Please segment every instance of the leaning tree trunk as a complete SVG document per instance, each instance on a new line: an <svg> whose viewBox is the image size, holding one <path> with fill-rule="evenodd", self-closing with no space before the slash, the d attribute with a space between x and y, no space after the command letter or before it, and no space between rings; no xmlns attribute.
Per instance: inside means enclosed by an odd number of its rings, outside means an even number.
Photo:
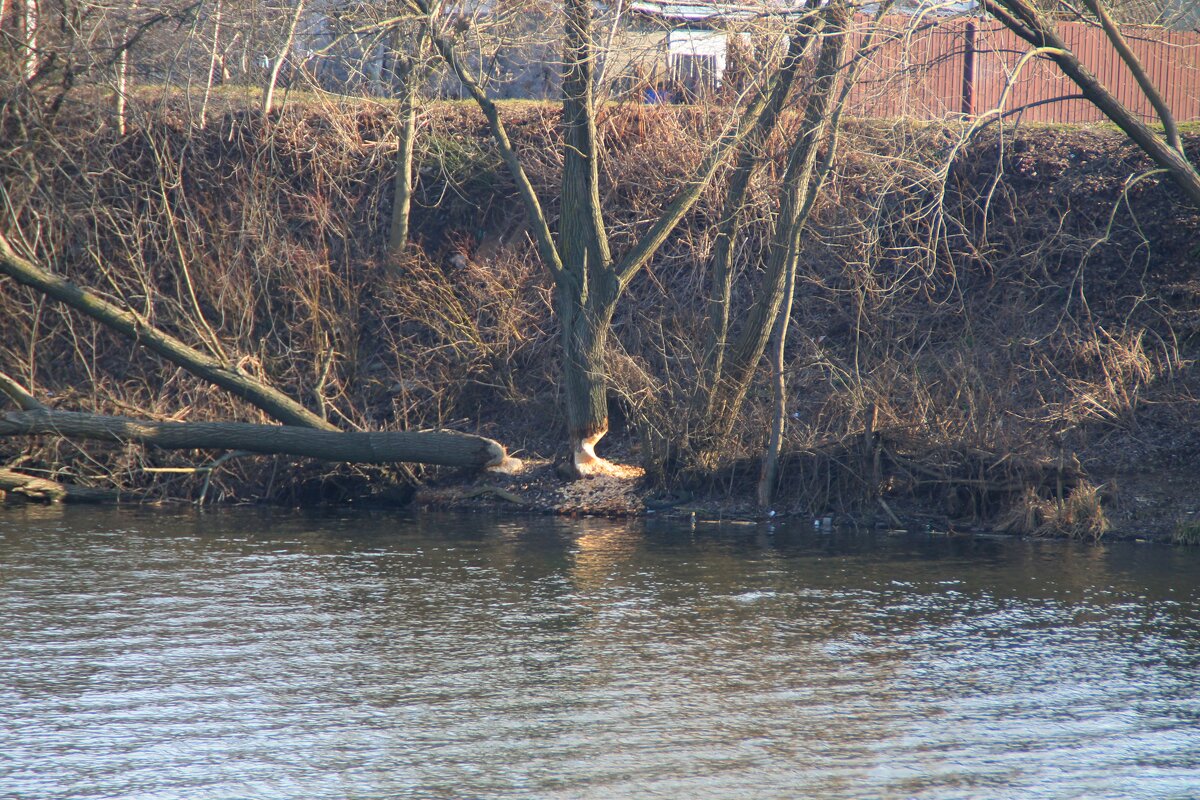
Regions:
<svg viewBox="0 0 1200 800"><path fill-rule="evenodd" d="M151 326L145 319L80 288L18 256L0 234L0 273L69 305L111 329L151 349L192 374L229 391L286 424L282 426L252 426L235 429L252 438L260 434L277 443L266 450L259 449L251 442L224 443L214 439L211 444L192 443L179 446L229 448L259 452L284 453L362 463L415 462L453 466L493 466L503 463L508 469L518 463L505 457L503 447L490 439L469 437L476 445L483 442L491 454L484 457L461 454L459 446L465 434L434 432L374 433L344 433L282 392L245 375L236 368L193 349L181 341ZM32 396L4 374L0 372L0 390L29 414L47 413ZM296 431L305 429L326 435L302 440L319 444L319 451L280 449L278 443L297 441ZM129 439L167 446L161 442L138 437L133 427L119 434ZM0 434L6 432L0 419Z"/></svg>
<svg viewBox="0 0 1200 800"><path fill-rule="evenodd" d="M283 423L336 431L334 426L287 395L250 377L233 366L195 349L173 336L156 328L140 315L109 302L18 255L0 234L0 273L9 277L73 308L118 333L151 350L194 375L210 382L249 402Z"/></svg>
<svg viewBox="0 0 1200 800"><path fill-rule="evenodd" d="M1195 206L1200 207L1200 171L1189 160L1184 152L1174 120L1165 103L1102 6L1092 0L1084 1L1097 14L1111 44L1160 116L1167 139L1162 137L1127 107L1083 64L1058 32L1052 20L1027 0L982 0L983 7L1014 33L1056 63L1065 75L1078 86L1082 94L1115 124L1161 168L1165 170Z"/></svg>

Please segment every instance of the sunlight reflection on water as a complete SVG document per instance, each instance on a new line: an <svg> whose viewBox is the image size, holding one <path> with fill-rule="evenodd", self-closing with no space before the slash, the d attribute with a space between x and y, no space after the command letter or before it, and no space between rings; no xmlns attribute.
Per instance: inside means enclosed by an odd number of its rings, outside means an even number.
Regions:
<svg viewBox="0 0 1200 800"><path fill-rule="evenodd" d="M470 516L304 515L232 511L197 515L17 509L0 511L0 798L305 798L552 797L1186 798L1200 792L1200 553L1163 547L907 537L816 536L806 527L684 529L594 521L500 520Z"/></svg>

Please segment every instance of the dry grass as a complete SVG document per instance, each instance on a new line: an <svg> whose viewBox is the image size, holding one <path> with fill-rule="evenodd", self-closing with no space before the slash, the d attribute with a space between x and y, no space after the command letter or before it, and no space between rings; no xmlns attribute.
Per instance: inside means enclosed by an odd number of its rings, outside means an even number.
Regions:
<svg viewBox="0 0 1200 800"><path fill-rule="evenodd" d="M383 258L397 122L382 104L315 103L290 105L268 123L251 112L231 108L203 131L191 127L183 107L167 106L123 139L80 119L43 132L0 158L6 201L28 248L53 269L122 300L184 338L274 383L345 428L458 426L496 436L517 450L552 453L563 428L556 379L558 355L549 284L523 231L523 212L473 109L457 103L430 109L423 121L414 227L419 246L399 265ZM946 169L956 128L874 123L850 132L836 175L807 232L786 373L791 401L783 493L799 504L873 504L876 494L907 493L954 516L986 518L1030 486L1020 529L1097 537L1104 517L1097 495L1082 486L1053 501L1041 468L1007 468L1053 461L1064 447L1082 447L1091 431L1136 431L1147 402L1180 401L1191 372L1189 335L1169 299L1150 290L1145 252L1155 239L1155 281L1182 280L1171 242L1177 228L1200 229L1194 216L1119 222L1105 231L1125 162L1056 175L1055 193L1030 194L1023 154L984 141ZM736 487L733 475L759 453L767 414L766 383L756 383L731 435L690 463L685 450L699 423L691 411L700 360L706 263L723 187L719 180L630 291L617 313L609 359L614 417L610 446L664 480L683 480L688 466ZM259 414L23 290L3 284L0 368L22 377L63 407L188 419L259 418ZM604 194L617 251L634 239L673 190L719 120L698 110L605 107L600 132L615 153L604 161ZM67 478L148 488L159 496L194 496L200 480L145 472L146 467L187 466L205 457L47 442L3 444L6 458ZM340 484L352 492L372 473L233 461L213 477L215 496L284 498L281 487ZM772 161L752 185L735 264L734 303L743 309L760 279L781 169ZM519 103L504 110L553 221L559 160L553 107ZM877 469L860 445L868 421L887 443Z"/></svg>
<svg viewBox="0 0 1200 800"><path fill-rule="evenodd" d="M998 528L1022 535L1062 537L1096 542L1111 528L1102 504L1101 488L1083 483L1063 498L1055 497L1045 498L1033 489L1026 490L999 520Z"/></svg>

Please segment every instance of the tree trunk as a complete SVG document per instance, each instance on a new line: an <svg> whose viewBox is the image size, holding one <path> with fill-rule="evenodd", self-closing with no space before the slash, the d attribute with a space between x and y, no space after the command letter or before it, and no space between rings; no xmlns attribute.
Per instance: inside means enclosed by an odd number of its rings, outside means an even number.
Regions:
<svg viewBox="0 0 1200 800"><path fill-rule="evenodd" d="M291 18L284 42L279 51L271 67L264 93L262 111L264 116L269 115L272 109L275 88L283 65L291 51L294 41L297 27L304 8L304 0L293 0L297 3L294 12Z"/></svg>
<svg viewBox="0 0 1200 800"><path fill-rule="evenodd" d="M560 286L556 296L556 310L561 327L563 354L563 380L573 467L580 477L604 472L608 463L597 457L593 448L608 431L607 386L604 356L608 333L617 298L611 289L593 287L595 292L581 301L581 294Z"/></svg>
<svg viewBox="0 0 1200 800"><path fill-rule="evenodd" d="M4 237L0 234L0 273L72 307L104 325L146 347L197 376L214 384L249 402L278 420L287 424L334 431L335 427L285 394L246 375L226 363L198 351L172 336L155 328L138 314L121 308L81 288L17 255Z"/></svg>
<svg viewBox="0 0 1200 800"><path fill-rule="evenodd" d="M785 369L786 345L796 287L796 270L799 257L799 230L792 241L794 250L788 258L789 270L771 358L772 380L772 418L770 434L764 451L757 494L760 507L766 509L772 503L778 483L778 465L782 450L784 432L787 424L787 385ZM816 198L831 172L840 140L841 118L849 96L867 54L872 49L879 22L891 7L893 0L885 0L876 11L875 25L862 40L844 78L840 93L828 118L824 157L817 167L798 218L802 226L810 213ZM838 17L834 24L844 26L849 17ZM832 93L832 83L828 89Z"/></svg>
<svg viewBox="0 0 1200 800"><path fill-rule="evenodd" d="M59 502L80 503L102 503L115 502L120 499L120 493L116 491L63 484L49 479L32 476L11 470L0 469L0 497L7 491L30 500L55 503Z"/></svg>
<svg viewBox="0 0 1200 800"><path fill-rule="evenodd" d="M761 150L775 128L783 108L790 94L812 37L819 31L824 19L820 17L805 16L797 20L789 38L788 51L775 83L771 88L765 108L751 133L739 147L737 163L727 191L710 260L710 282L706 313L706 336L703 357L703 372L696 396L700 398L701 412L707 407L712 388L721 381L728 334L733 272L733 255L746 194L755 168L762 161Z"/></svg>
<svg viewBox="0 0 1200 800"><path fill-rule="evenodd" d="M413 171L414 151L417 128L417 71L414 58L402 52L400 32L398 28L392 42L395 77L399 85L399 111L400 123L396 161L396 172L393 183L393 204L388 243L388 260L394 265L406 250L409 238L409 225L413 188Z"/></svg>
<svg viewBox="0 0 1200 800"><path fill-rule="evenodd" d="M588 276L608 270L612 263L599 195L599 172L593 89L594 59L591 0L566 0L562 125L564 130L562 185L561 190L562 216L559 238L559 247L566 270L581 279L569 281L585 294L588 290Z"/></svg>
<svg viewBox="0 0 1200 800"><path fill-rule="evenodd" d="M123 30L116 65L115 113L119 135L124 136L127 130L128 74L129 52L133 30L133 18L138 12L141 0L131 0L128 11L129 16Z"/></svg>
<svg viewBox="0 0 1200 800"><path fill-rule="evenodd" d="M785 363L786 343L795 290L795 272L793 268L789 279L786 283L784 296L776 327L774 345L771 353L772 391L772 420L770 433L764 451L757 493L758 505L765 510L772 502L778 478L778 463L782 448L783 437L787 416L787 403ZM794 255L791 260L794 265L796 260Z"/></svg>
<svg viewBox="0 0 1200 800"><path fill-rule="evenodd" d="M318 430L290 425L280 426L233 422L163 422L44 409L0 413L0 436L33 435L55 435L122 443L131 441L174 450L206 449L239 450L253 453L293 455L334 462L381 464L408 462L466 468L507 467L513 464L500 444L484 437L449 431L405 432L347 432Z"/></svg>
<svg viewBox="0 0 1200 800"><path fill-rule="evenodd" d="M812 207L816 188L813 180L817 161L818 145L827 130L837 74L840 68L846 37L843 33L850 14L843 3L830 5L829 31L822 45L813 86L806 108L799 137L791 148L781 190L780 210L772 236L766 274L756 300L747 313L744 327L726 354L722 380L713 386L706 427L720 435L727 433L735 421L755 370L765 350L785 296L788 281L794 279L800 237Z"/></svg>
<svg viewBox="0 0 1200 800"><path fill-rule="evenodd" d="M212 88L217 77L217 71L221 63L219 44L220 40L223 5L223 0L216 0L213 15L213 36L209 67L199 115L199 125L202 129L206 127L208 105Z"/></svg>
<svg viewBox="0 0 1200 800"><path fill-rule="evenodd" d="M115 113L119 135L124 136L127 131L127 110L128 70L128 48L122 48L117 61L115 108Z"/></svg>
<svg viewBox="0 0 1200 800"><path fill-rule="evenodd" d="M556 308L562 332L564 389L573 466L581 477L607 470L608 463L597 457L593 448L608 431L604 352L610 322L621 290L612 270L612 261L600 204L597 139L593 93L594 55L591 0L566 0L562 125L564 129L564 141L561 198L562 209L558 245L564 270L558 282Z"/></svg>
<svg viewBox="0 0 1200 800"><path fill-rule="evenodd" d="M38 53L38 41L39 13L38 0L24 0L21 17L22 29L22 44L24 51L22 76L27 81L31 81L37 74L40 64Z"/></svg>
<svg viewBox="0 0 1200 800"><path fill-rule="evenodd" d="M1057 64L1064 74L1078 86L1082 94L1123 131L1161 168L1166 171L1194 205L1200 208L1200 173L1183 152L1164 139L1121 103L1079 59L1059 35L1052 21L1026 0L983 0L983 7L1003 24L1035 48L1047 48L1046 55ZM1148 78L1132 55L1123 59L1144 92L1161 114L1165 106L1156 90L1149 86ZM1120 56L1124 44L1111 24L1105 27L1111 43ZM1167 135L1177 142L1179 138L1168 112L1163 118ZM1099 6L1089 3L1099 10Z"/></svg>

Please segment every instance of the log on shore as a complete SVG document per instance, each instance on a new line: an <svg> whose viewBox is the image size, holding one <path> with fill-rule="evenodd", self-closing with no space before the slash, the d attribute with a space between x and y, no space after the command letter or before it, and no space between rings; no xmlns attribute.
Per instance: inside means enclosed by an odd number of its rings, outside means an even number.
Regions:
<svg viewBox="0 0 1200 800"><path fill-rule="evenodd" d="M78 503L104 503L115 502L120 499L120 493L116 491L60 483L49 479L33 476L7 469L0 469L0 495L7 492L20 496L28 500L55 503L59 502Z"/></svg>
<svg viewBox="0 0 1200 800"><path fill-rule="evenodd" d="M160 422L123 417L43 409L0 413L0 436L51 435L124 443L137 442L174 450L208 449L246 451L259 454L300 456L335 462L380 464L406 462L465 468L513 468L518 462L508 457L504 447L494 440L475 435L449 431L395 432L339 432L289 425L268 425L233 422Z"/></svg>

